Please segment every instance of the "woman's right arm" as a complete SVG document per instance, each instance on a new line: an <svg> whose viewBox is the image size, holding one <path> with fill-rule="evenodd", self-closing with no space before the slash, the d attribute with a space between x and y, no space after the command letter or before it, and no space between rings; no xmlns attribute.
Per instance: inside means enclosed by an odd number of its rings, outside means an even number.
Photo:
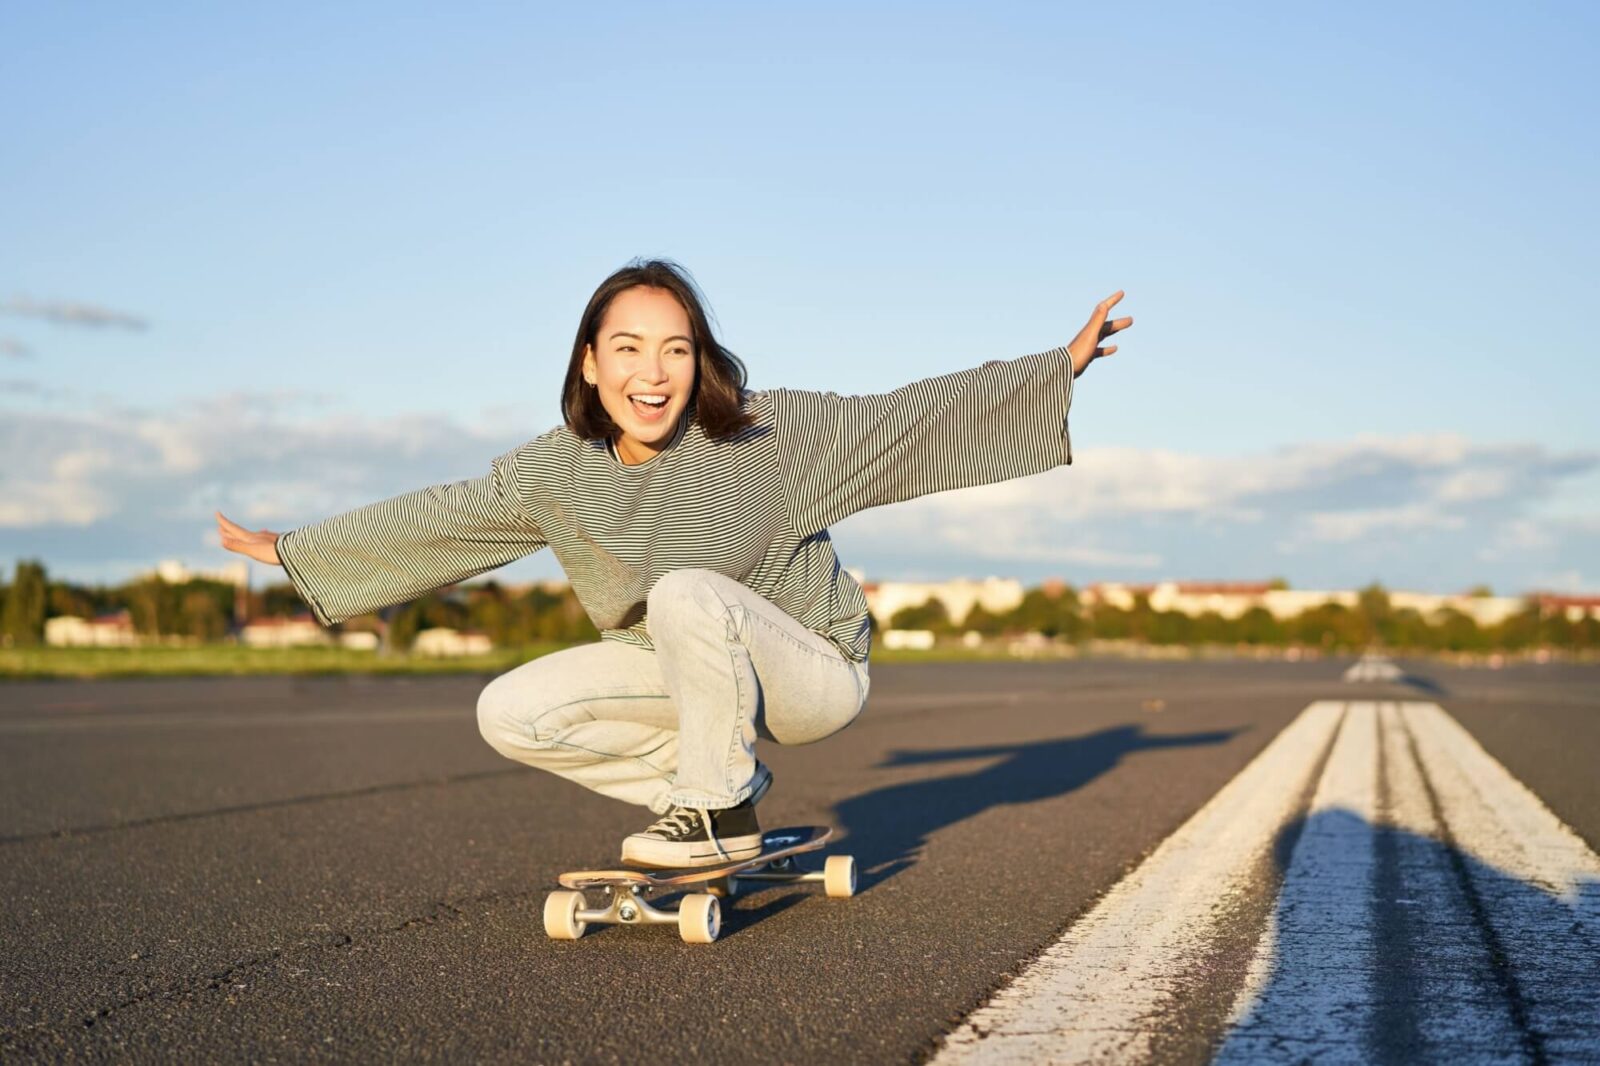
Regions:
<svg viewBox="0 0 1600 1066"><path fill-rule="evenodd" d="M495 459L487 475L413 491L280 534L245 530L217 514L223 546L262 562L282 564L298 592L324 626L415 598L433 589L494 569L545 547L547 542L538 526L516 501L509 482L509 454Z"/></svg>

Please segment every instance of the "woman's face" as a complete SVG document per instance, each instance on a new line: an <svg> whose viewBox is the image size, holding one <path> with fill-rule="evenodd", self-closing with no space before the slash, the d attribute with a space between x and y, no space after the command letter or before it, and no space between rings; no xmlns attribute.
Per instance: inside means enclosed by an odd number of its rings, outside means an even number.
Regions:
<svg viewBox="0 0 1600 1066"><path fill-rule="evenodd" d="M622 432L616 443L618 455L629 465L645 462L660 452L672 437L687 407L695 381L697 361L688 314L671 293L665 290L639 286L619 292L612 300L599 329L597 343L586 346L582 371L587 382L597 388L603 407ZM640 397L665 400L654 407Z"/></svg>

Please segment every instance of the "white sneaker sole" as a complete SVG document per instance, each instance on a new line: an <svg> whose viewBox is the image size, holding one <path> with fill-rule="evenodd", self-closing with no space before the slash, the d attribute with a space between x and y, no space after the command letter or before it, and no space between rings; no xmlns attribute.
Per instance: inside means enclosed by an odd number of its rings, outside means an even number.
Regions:
<svg viewBox="0 0 1600 1066"><path fill-rule="evenodd" d="M740 861L758 856L762 849L762 838L760 833L744 836L721 839L715 844L709 841L670 842L643 835L636 835L626 838L622 849L622 862L665 868L673 868L712 865L728 861Z"/></svg>

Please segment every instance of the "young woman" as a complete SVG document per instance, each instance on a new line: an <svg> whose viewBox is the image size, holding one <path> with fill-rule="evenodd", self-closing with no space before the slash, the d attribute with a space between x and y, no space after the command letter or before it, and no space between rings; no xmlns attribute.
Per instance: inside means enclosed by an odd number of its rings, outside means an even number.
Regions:
<svg viewBox="0 0 1600 1066"><path fill-rule="evenodd" d="M580 321L562 392L563 424L496 458L481 477L414 491L281 534L246 530L217 513L224 548L282 567L321 623L332 624L488 571L549 545L602 638L525 663L490 682L478 701L480 731L497 751L662 816L622 843L623 862L678 867L749 857L761 849L755 807L773 780L754 752L757 737L796 745L830 737L857 717L869 693L870 616L861 588L840 566L827 529L856 511L923 495L1035 474L1072 461L1066 422L1074 379L1095 359L1117 349L1098 345L1133 319L1106 320L1121 291L1102 301L1069 346L911 383L885 394L854 396L788 389L746 390L745 367L713 336L703 302L688 274L670 261L636 261L613 273L594 293Z"/></svg>

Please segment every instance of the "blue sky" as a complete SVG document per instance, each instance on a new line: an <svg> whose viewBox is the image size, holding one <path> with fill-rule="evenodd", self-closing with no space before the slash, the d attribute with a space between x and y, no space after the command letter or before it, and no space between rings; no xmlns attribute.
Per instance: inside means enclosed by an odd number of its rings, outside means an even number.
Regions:
<svg viewBox="0 0 1600 1066"><path fill-rule="evenodd" d="M866 392L1067 342L1099 299L1120 287L1135 325L1077 384L1071 420L1075 464L1019 483L944 495L853 516L834 531L844 561L878 578L1000 574L1073 580L1286 577L1298 588L1383 582L1421 589L1600 590L1600 382L1582 314L1600 288L1598 9L1586 4L1288 5L843 4L536 7L529 5L99 5L0 8L0 444L0 563L37 554L63 575L114 579L165 557L222 562L205 519L214 505L268 528L288 528L397 491L480 473L490 457L558 421L556 395L582 304L605 275L635 255L669 255L693 271L754 384ZM544 552L508 569L513 578L560 574ZM999 508L1009 535L979 537Z"/></svg>

